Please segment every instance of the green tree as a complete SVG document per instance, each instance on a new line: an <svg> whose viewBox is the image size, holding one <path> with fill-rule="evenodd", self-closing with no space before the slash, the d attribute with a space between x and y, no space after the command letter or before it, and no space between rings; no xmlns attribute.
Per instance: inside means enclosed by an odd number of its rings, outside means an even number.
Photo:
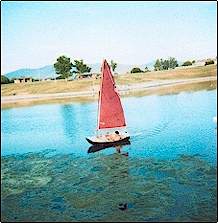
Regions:
<svg viewBox="0 0 218 223"><path fill-rule="evenodd" d="M159 59L157 59L154 65L154 70L157 71L161 69L161 64Z"/></svg>
<svg viewBox="0 0 218 223"><path fill-rule="evenodd" d="M131 72L132 73L143 73L143 72L140 68L136 67L132 69Z"/></svg>
<svg viewBox="0 0 218 223"><path fill-rule="evenodd" d="M73 66L73 65L70 60L71 59L65 56L59 56L61 57L57 58L57 62L54 65L54 69L55 67L56 74L58 74L63 78L67 79L68 78L72 75L71 70Z"/></svg>
<svg viewBox="0 0 218 223"><path fill-rule="evenodd" d="M168 70L169 68L169 60L164 60L162 63L163 70Z"/></svg>
<svg viewBox="0 0 218 223"><path fill-rule="evenodd" d="M113 73L117 67L117 63L112 60L111 59L111 65L110 63Z"/></svg>
<svg viewBox="0 0 218 223"><path fill-rule="evenodd" d="M178 67L178 63L176 59L174 57L170 57L169 60L169 69L176 69L174 68Z"/></svg>
<svg viewBox="0 0 218 223"><path fill-rule="evenodd" d="M157 59L154 65L154 69L155 71L162 70L175 69L175 67L178 67L178 63L176 59L172 57L168 58L170 59Z"/></svg>
<svg viewBox="0 0 218 223"><path fill-rule="evenodd" d="M144 72L147 73L145 72L150 72L150 71L146 65Z"/></svg>
<svg viewBox="0 0 218 223"><path fill-rule="evenodd" d="M164 61L161 57L160 62L160 70L164 70Z"/></svg>
<svg viewBox="0 0 218 223"><path fill-rule="evenodd" d="M195 60L193 60L192 63L193 65L195 62Z"/></svg>
<svg viewBox="0 0 218 223"><path fill-rule="evenodd" d="M87 65L83 63L83 60L74 60L73 68L74 67L76 68L76 72L75 70L74 72L79 74L88 73L91 71L91 68L87 66Z"/></svg>
<svg viewBox="0 0 218 223"><path fill-rule="evenodd" d="M192 62L190 61L186 61L181 65L184 66L191 66L192 64Z"/></svg>

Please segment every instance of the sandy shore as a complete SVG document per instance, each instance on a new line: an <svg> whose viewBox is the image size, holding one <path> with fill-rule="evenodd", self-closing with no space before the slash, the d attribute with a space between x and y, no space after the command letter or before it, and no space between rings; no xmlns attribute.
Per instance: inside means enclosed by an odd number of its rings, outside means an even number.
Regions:
<svg viewBox="0 0 218 223"><path fill-rule="evenodd" d="M186 90L185 86L197 84L202 83L207 83L211 84L213 82L217 82L217 76L210 77L203 77L197 78L187 79L167 80L153 81L142 83L137 83L126 85L121 85L117 87L119 91L120 95L124 95L128 96L139 94L143 92L147 94L152 93L158 94L164 91L164 94L171 93L169 89L180 87L180 92L183 88ZM31 102L36 103L34 102L46 103L52 101L67 100L67 99L79 101L84 100L96 100L98 96L98 91L97 87L92 89L94 90L63 93L36 94L28 94L9 96L1 96L1 106L2 108L6 107L23 105L28 104Z"/></svg>

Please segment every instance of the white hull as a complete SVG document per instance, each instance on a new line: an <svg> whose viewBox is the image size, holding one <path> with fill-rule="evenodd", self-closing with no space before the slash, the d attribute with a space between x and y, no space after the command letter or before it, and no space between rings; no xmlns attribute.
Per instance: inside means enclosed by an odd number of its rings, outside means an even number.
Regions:
<svg viewBox="0 0 218 223"><path fill-rule="evenodd" d="M125 133L119 134L119 138L118 136L116 140L115 138L115 140L110 137L110 133L109 135L101 135L89 137L86 138L89 143L94 144L99 144L112 143L128 140L130 137L128 133L127 132Z"/></svg>

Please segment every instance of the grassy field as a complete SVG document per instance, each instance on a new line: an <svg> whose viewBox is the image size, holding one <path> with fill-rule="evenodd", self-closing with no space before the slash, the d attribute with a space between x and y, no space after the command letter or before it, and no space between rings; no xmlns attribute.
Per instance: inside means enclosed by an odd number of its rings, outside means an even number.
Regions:
<svg viewBox="0 0 218 223"><path fill-rule="evenodd" d="M146 73L140 73L132 74L122 75L118 78L117 79L117 83L120 84L136 83L149 81L160 80L184 79L193 78L203 77L216 76L217 74L217 65L211 65L207 66L191 67L182 68L178 68L173 70L159 71L154 71Z"/></svg>
<svg viewBox="0 0 218 223"><path fill-rule="evenodd" d="M184 91L188 92L192 92L202 90L204 89L208 90L212 90L217 88L217 81L206 81L204 82L188 84L176 85L158 88L144 90L142 91L136 91L130 92L127 94L122 95L121 97L130 97L134 96L138 97L155 94L156 95L177 94ZM64 98L54 99L47 99L31 100L27 100L16 102L7 103L1 104L1 108L4 109L15 107L29 106L41 104L48 104L52 103L52 104L56 103L60 104L61 103L65 104L74 102L75 103L84 103L92 101L96 101L99 97L96 95L89 95L91 96L81 97Z"/></svg>
<svg viewBox="0 0 218 223"><path fill-rule="evenodd" d="M1 85L1 95L4 96L17 95L36 94L51 93L74 92L78 92L82 91L91 90L99 87L99 79L90 78L88 79L84 79L69 81L62 80L52 81L37 82L16 84L7 84ZM127 74L120 75L115 77L117 85L128 85L145 82L159 80L185 79L203 77L217 76L217 65L210 65L208 66L195 67L183 68L179 68L174 70L150 72L145 73Z"/></svg>

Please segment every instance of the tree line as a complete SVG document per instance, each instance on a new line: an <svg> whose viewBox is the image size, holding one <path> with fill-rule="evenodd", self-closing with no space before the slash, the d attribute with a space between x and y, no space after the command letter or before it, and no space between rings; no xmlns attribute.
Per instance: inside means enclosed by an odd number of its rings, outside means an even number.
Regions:
<svg viewBox="0 0 218 223"><path fill-rule="evenodd" d="M60 75L59 78L66 78L66 79L73 75L74 73L77 74L89 73L91 70L91 68L86 65L83 61L84 60L74 60L74 63L71 62L70 58L69 58L65 56L60 56L54 64L54 66L56 74ZM75 66L76 70L72 71L73 66L74 68Z"/></svg>
<svg viewBox="0 0 218 223"><path fill-rule="evenodd" d="M174 68L178 67L178 63L176 59L173 57L168 58L170 59L157 59L154 65L154 70L157 71L161 70L176 69Z"/></svg>
<svg viewBox="0 0 218 223"><path fill-rule="evenodd" d="M91 72L91 68L86 64L85 64L83 60L76 60L72 63L70 58L63 55L63 56L58 57L55 63L54 62L55 73L59 75L56 79L66 79L73 75L79 76L82 74ZM173 57L169 57L171 58L165 59L161 58L156 60L153 66L155 71L159 71L163 70L174 69L179 66L177 60ZM146 66L143 71L140 67L135 67L131 69L130 73L143 73L150 72L150 71L147 66ZM13 79L9 79L9 78L3 75L1 75L1 84L4 84L13 83ZM111 68L114 73L117 67L117 63L111 59L110 64ZM186 61L180 66L190 66L194 64L196 60L191 60L193 61ZM216 63L212 60L213 59L207 59L204 64L205 66ZM73 70L71 69L76 68Z"/></svg>
<svg viewBox="0 0 218 223"><path fill-rule="evenodd" d="M89 73L92 69L86 65L83 61L84 60L74 60L74 64L70 62L70 58L64 57L66 56L62 56L57 59L57 61L54 65L57 74L59 74L61 78L67 78L70 76L74 73L75 73L79 75L85 73ZM155 71L161 71L163 70L174 69L179 66L178 61L173 57L168 57L170 58L166 59L161 58L156 60L153 66ZM150 72L150 71L147 66L146 66L143 71L140 67L135 67L131 69L130 73L143 73ZM186 61L180 66L189 66L194 64L195 60L191 61ZM112 60L110 66L114 72L117 67L117 63ZM213 64L215 62L212 60L206 60L205 65ZM71 71L71 70L74 66L77 70Z"/></svg>
<svg viewBox="0 0 218 223"><path fill-rule="evenodd" d="M60 56L54 64L54 66L56 74L60 75L59 77L60 79L63 78L67 79L68 78L74 74L76 74L76 76L80 76L82 74L91 72L91 68L86 64L85 64L83 60L74 60L74 63L72 63L69 57L64 56ZM116 67L117 67L117 63L112 60L111 59L111 64L110 64L113 71L115 71ZM73 68L75 68L76 69L72 71Z"/></svg>
<svg viewBox="0 0 218 223"><path fill-rule="evenodd" d="M177 61L174 57L170 57L169 59L157 59L154 64L154 71L159 71L171 69L174 69L179 66L178 62ZM139 67L135 67L129 72L132 73L145 73L150 71L146 66L145 70L141 70ZM194 64L195 62L195 60L191 60L193 61L186 61L180 66L190 66ZM205 66L216 63L211 59L207 59L204 64Z"/></svg>
<svg viewBox="0 0 218 223"><path fill-rule="evenodd" d="M157 59L154 64L153 66L155 71L159 71L163 70L174 69L177 67L178 67L178 63L176 59L173 57L168 58L170 59ZM129 72L132 73L145 73L150 71L147 66L144 70L139 69L141 68L135 67Z"/></svg>

